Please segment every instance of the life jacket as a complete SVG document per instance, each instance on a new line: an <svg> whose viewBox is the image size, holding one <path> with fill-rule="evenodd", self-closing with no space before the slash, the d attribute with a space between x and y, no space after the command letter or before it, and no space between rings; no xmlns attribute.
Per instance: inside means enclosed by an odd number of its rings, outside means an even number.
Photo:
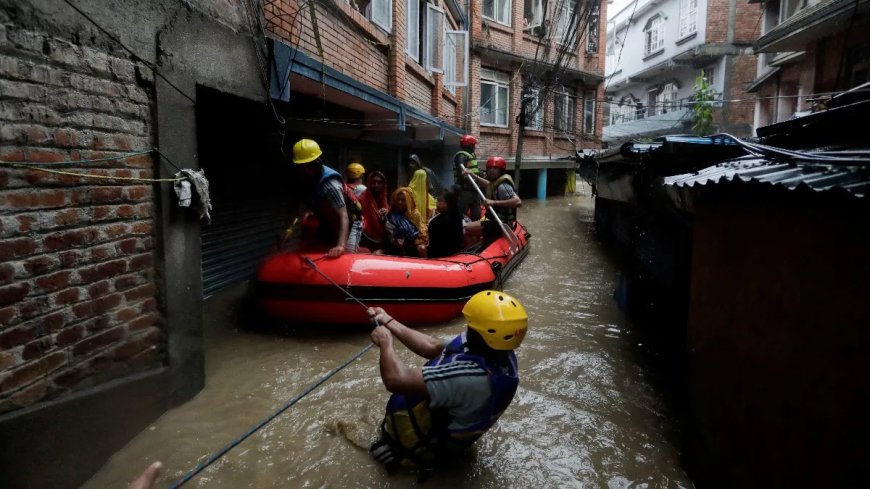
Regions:
<svg viewBox="0 0 870 489"><path fill-rule="evenodd" d="M452 420L446 409L430 409L427 400L420 396L399 394L393 394L387 404L386 415L381 427L382 433L401 457L425 465L438 451L462 449L470 445L492 426L507 408L515 395L518 385L517 363L514 353L510 351L508 364L493 364L481 356L468 353L465 341L465 333L453 339L446 347L440 357L427 362L426 366L443 365L458 361L472 361L487 372L491 390L490 401L487 412L476 424L457 430L448 428Z"/></svg>
<svg viewBox="0 0 870 489"><path fill-rule="evenodd" d="M514 183L510 175L506 174L503 174L488 185L485 194L486 198L492 200L496 199L496 195L498 186L507 181L511 186L515 188ZM500 219L506 224L516 220L516 210L517 209L492 205L493 209Z"/></svg>
<svg viewBox="0 0 870 489"><path fill-rule="evenodd" d="M341 175L330 167L323 165L323 169L321 177L310 195L309 204L309 208L313 211L314 215L321 225L324 221L320 205L320 200L323 196L325 183L332 178L340 181L346 209L350 226L352 227L355 222L362 221L362 207L352 188L343 182ZM330 230L328 226L320 225L318 229L318 238L322 240L329 241L333 240L334 231Z"/></svg>
<svg viewBox="0 0 870 489"><path fill-rule="evenodd" d="M478 162L475 155L466 151L462 150L454 154L454 163L456 163L456 156L463 155L467 157L467 161L465 163L465 167L475 175L479 175L480 171L478 166ZM454 164L454 179L455 183L464 186L470 185L469 183L457 166L459 165Z"/></svg>

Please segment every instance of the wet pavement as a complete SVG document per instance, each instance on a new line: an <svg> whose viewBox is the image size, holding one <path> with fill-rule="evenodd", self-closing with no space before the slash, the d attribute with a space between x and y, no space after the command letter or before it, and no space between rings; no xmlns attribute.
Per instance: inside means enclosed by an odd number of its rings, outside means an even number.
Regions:
<svg viewBox="0 0 870 489"><path fill-rule="evenodd" d="M680 465L675 424L638 348L639 337L611 298L620 272L594 235L593 202L587 195L524 203L519 216L532 234L532 251L504 288L522 301L530 316L530 333L517 353L522 381L515 400L498 424L475 445L464 462L435 472L421 487L527 488L532 487L648 488L693 487ZM165 468L157 487L164 487L368 344L366 331L321 331L312 327L251 332L235 310L244 288L236 288L217 295L205 304L207 387L191 401L166 413L115 455L84 487L89 488L123 487L153 460L163 460ZM416 473L389 475L369 457L366 448L375 439L388 395L378 377L377 350L372 350L190 482L186 487L232 488L263 487L417 487ZM459 318L447 324L420 329L445 339L459 333L465 324ZM397 344L397 348L409 364L422 365L422 361Z"/></svg>

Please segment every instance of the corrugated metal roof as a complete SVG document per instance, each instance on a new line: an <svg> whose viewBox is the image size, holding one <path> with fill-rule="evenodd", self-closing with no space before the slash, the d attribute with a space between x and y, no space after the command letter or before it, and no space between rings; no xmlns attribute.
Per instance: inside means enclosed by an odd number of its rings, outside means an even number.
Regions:
<svg viewBox="0 0 870 489"><path fill-rule="evenodd" d="M663 179L666 186L686 187L722 184L730 182L756 182L785 187L791 190L804 186L816 191L826 191L840 188L859 198L863 198L870 190L870 169L862 165L834 165L795 163L776 163L764 158L742 158L721 163L693 173L673 176Z"/></svg>

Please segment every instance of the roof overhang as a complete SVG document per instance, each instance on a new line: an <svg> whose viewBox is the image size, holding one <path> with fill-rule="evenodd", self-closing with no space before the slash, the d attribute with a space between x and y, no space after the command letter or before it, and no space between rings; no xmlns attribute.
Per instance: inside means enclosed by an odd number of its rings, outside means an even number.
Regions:
<svg viewBox="0 0 870 489"><path fill-rule="evenodd" d="M689 65L696 68L700 68L708 65L719 58L729 55L752 54L750 46L739 46L732 44L705 43L690 48L672 57L673 62L679 64Z"/></svg>
<svg viewBox="0 0 870 489"><path fill-rule="evenodd" d="M757 40L754 45L755 53L768 53L786 51L799 51L804 50L807 44L820 38L846 31L850 23L857 18L865 16L870 12L870 2L863 0L829 0L813 6L804 8Z"/></svg>
<svg viewBox="0 0 870 489"><path fill-rule="evenodd" d="M361 126L357 127L355 133L361 132L369 135L377 133L393 135L383 140L405 144L426 141L443 142L447 144L457 144L464 131L383 92L364 84L317 60L280 40L270 39L272 48L272 63L270 75L270 94L273 99L290 102L290 90L327 100L331 103L363 113ZM365 120L378 121L387 121L394 118L394 123L367 124Z"/></svg>
<svg viewBox="0 0 870 489"><path fill-rule="evenodd" d="M774 69L769 71L752 82L747 86L746 91L748 93L755 93L763 85L768 81L774 78L782 69L778 67Z"/></svg>
<svg viewBox="0 0 870 489"><path fill-rule="evenodd" d="M487 61L512 65L517 64L525 64L541 72L551 71L557 67L554 64L533 59L514 53L498 49L491 46L478 43L474 43L471 48ZM563 71L563 75L562 79L568 81L581 81L584 85L594 86L604 81L604 77L602 73L579 70L568 67L560 67Z"/></svg>

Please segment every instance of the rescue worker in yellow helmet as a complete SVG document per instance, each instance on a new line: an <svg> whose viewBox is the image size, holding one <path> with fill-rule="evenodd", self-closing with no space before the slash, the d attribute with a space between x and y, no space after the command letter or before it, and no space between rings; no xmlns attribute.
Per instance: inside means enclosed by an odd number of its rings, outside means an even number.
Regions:
<svg viewBox="0 0 870 489"><path fill-rule="evenodd" d="M402 325L380 308L369 308L369 315L380 325L371 333L372 341L380 348L380 373L385 386L392 394L388 402L379 440L370 447L371 455L389 471L394 471L405 461L429 468L437 458L460 454L492 426L511 403L519 383L515 350L522 342L527 332L528 316L518 300L502 291L486 290L473 295L463 308L468 328L448 343ZM412 351L429 360L422 368L412 368L405 365L392 348L395 338Z"/></svg>
<svg viewBox="0 0 870 489"><path fill-rule="evenodd" d="M353 162L347 166L345 171L347 184L353 192L357 198L361 197L362 193L366 190L366 186L363 182L363 177L365 173L365 169L361 163Z"/></svg>
<svg viewBox="0 0 870 489"><path fill-rule="evenodd" d="M316 141L309 139L302 139L293 145L293 160L300 172L303 187L308 194L306 199L308 208L318 220L317 240L331 245L326 254L330 257L337 257L346 252L357 252L362 229L361 206L351 190L346 187L339 173L323 164L321 149Z"/></svg>

